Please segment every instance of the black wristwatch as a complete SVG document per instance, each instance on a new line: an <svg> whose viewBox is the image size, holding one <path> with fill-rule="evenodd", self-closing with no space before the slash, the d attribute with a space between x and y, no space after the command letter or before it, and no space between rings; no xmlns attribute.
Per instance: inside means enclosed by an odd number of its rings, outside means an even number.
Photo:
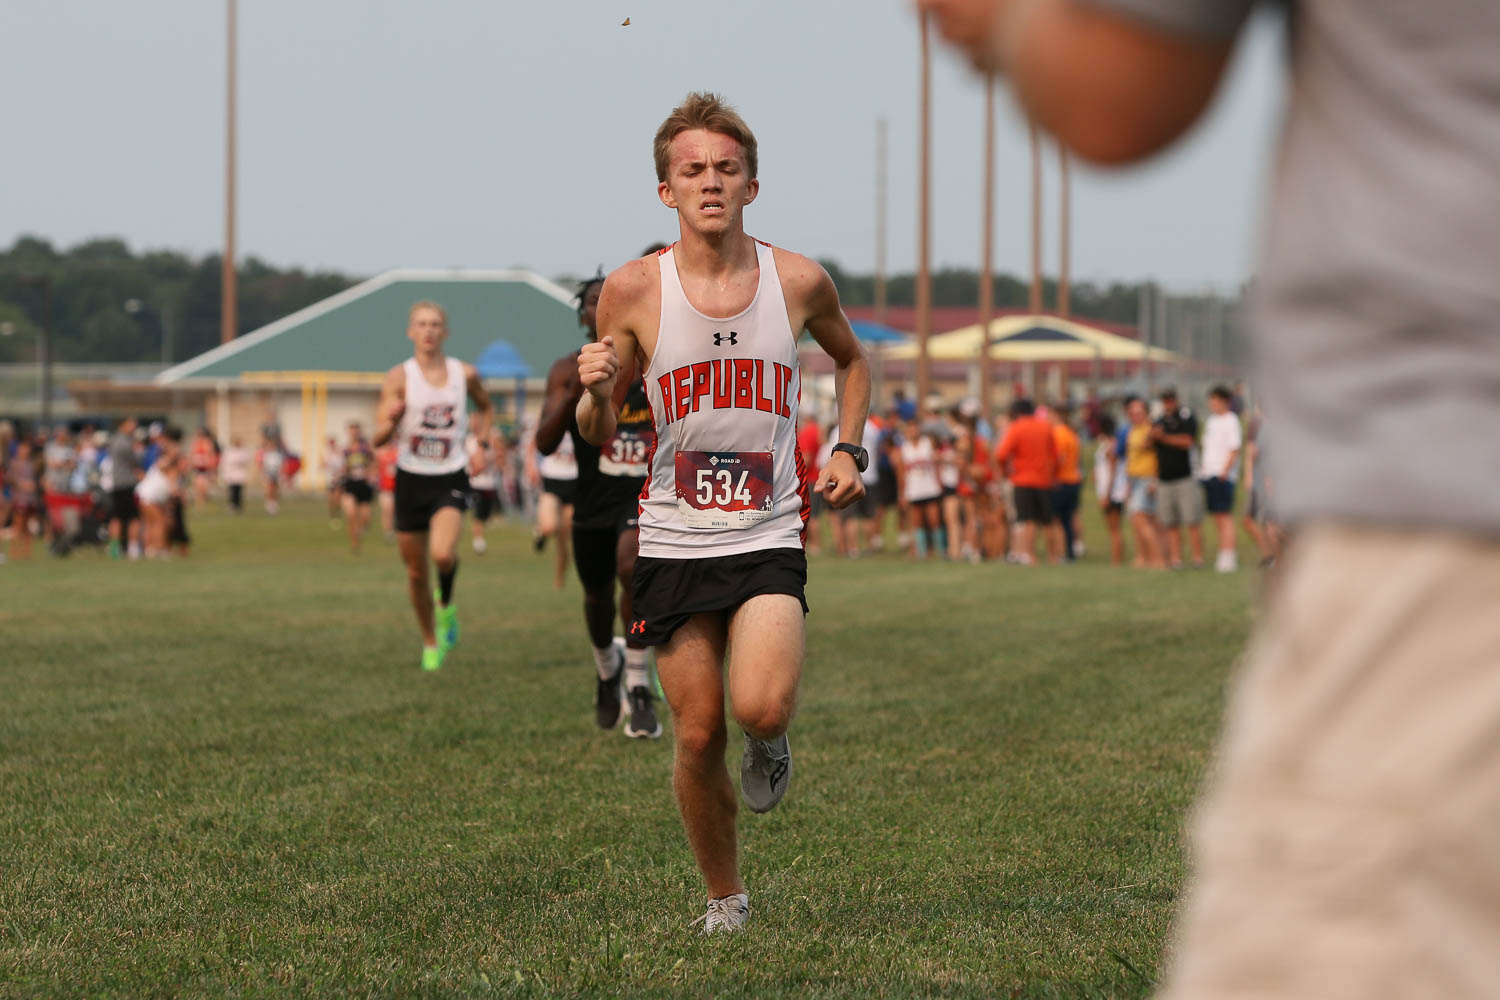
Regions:
<svg viewBox="0 0 1500 1000"><path fill-rule="evenodd" d="M867 470L869 463L869 453L865 448L849 443L842 442L835 445L831 451L836 452L845 452L854 458L858 470L862 473Z"/></svg>

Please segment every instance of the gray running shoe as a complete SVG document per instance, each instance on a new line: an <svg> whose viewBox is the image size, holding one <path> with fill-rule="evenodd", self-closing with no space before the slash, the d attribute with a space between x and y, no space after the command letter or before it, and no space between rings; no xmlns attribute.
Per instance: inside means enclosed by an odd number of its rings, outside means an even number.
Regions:
<svg viewBox="0 0 1500 1000"><path fill-rule="evenodd" d="M721 898L708 900L706 913L692 923L704 923L704 935L720 932L728 933L741 930L747 921L749 914L748 895L741 893Z"/></svg>
<svg viewBox="0 0 1500 1000"><path fill-rule="evenodd" d="M759 740L746 733L745 747L741 765L741 784L742 796L753 812L764 813L775 807L784 796L792 773L792 763L788 740L785 734L769 742Z"/></svg>

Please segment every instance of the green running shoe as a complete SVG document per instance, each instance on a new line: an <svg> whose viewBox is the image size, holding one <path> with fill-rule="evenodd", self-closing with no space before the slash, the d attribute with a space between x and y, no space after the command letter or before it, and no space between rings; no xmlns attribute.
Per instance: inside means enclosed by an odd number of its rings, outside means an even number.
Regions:
<svg viewBox="0 0 1500 1000"><path fill-rule="evenodd" d="M455 605L445 607L441 605L439 592L434 591L434 605L439 645L445 653L457 644L460 632Z"/></svg>
<svg viewBox="0 0 1500 1000"><path fill-rule="evenodd" d="M434 672L440 669L444 661L445 651L439 647L424 647L422 652L421 669L425 672Z"/></svg>

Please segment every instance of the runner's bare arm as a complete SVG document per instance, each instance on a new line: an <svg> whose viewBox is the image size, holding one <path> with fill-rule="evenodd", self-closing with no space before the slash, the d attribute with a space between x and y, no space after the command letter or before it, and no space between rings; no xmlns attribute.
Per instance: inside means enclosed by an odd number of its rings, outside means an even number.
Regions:
<svg viewBox="0 0 1500 1000"><path fill-rule="evenodd" d="M555 361L549 371L547 387L541 414L535 431L534 440L536 450L547 455L552 454L559 446L568 426L568 418L582 392L582 386L578 380L576 363L572 357L565 357Z"/></svg>
<svg viewBox="0 0 1500 1000"><path fill-rule="evenodd" d="M467 395L474 406L474 411L470 419L470 430L478 442L486 442L492 425L494 411L492 402L474 365L464 364ZM481 458L482 448L476 451L473 471L479 471L483 465Z"/></svg>
<svg viewBox="0 0 1500 1000"><path fill-rule="evenodd" d="M836 288L825 270L815 262L796 254L787 254L777 260L778 271L784 275L789 297L802 307L803 326L835 363L835 385L840 417L840 441L862 446L870 401L870 371L868 358L842 310ZM865 492L861 475L853 457L843 452L835 452L819 473L816 490L824 494L830 506L839 509L857 501Z"/></svg>
<svg viewBox="0 0 1500 1000"><path fill-rule="evenodd" d="M635 317L646 283L646 272L639 261L632 261L610 274L601 291L597 315L599 342L583 346L578 358L578 376L586 390L575 408L580 435L591 444L601 445L614 434L620 403L618 389L629 386L620 358L635 359L638 349Z"/></svg>
<svg viewBox="0 0 1500 1000"><path fill-rule="evenodd" d="M1072 0L918 0L918 6L935 17L938 29L981 69L1003 71L1029 115L1071 150L1097 163L1120 164L1142 159L1171 144L1199 118L1212 97L1233 49L1233 40L1249 4L1224 2L1219 37L1195 36Z"/></svg>
<svg viewBox="0 0 1500 1000"><path fill-rule="evenodd" d="M372 439L374 446L379 447L387 443L395 434L405 407L405 381L403 367L398 365L388 371L382 383L380 399L377 409L376 423Z"/></svg>

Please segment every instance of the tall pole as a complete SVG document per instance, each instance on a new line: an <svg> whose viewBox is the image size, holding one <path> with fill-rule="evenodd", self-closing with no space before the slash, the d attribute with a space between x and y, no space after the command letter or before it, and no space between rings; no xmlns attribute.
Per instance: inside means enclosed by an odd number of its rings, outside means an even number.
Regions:
<svg viewBox="0 0 1500 1000"><path fill-rule="evenodd" d="M876 189L875 234L875 284L874 293L875 321L883 326L886 322L887 296L886 278L887 222L887 164L888 154L887 119L880 115L876 121Z"/></svg>
<svg viewBox="0 0 1500 1000"><path fill-rule="evenodd" d="M1042 182L1039 131L1033 120L1029 125L1031 157L1031 243L1032 272L1029 301L1029 311L1034 315L1040 314L1043 308L1041 268L1042 234L1041 208L1042 204Z"/></svg>
<svg viewBox="0 0 1500 1000"><path fill-rule="evenodd" d="M878 116L876 122L876 189L875 234L875 287L874 292L875 322L883 327L887 318L886 256L887 244L887 162L888 158L887 121L884 116ZM879 410L882 404L885 372L882 346L878 343L872 345L874 385L873 398L875 409Z"/></svg>
<svg viewBox="0 0 1500 1000"><path fill-rule="evenodd" d="M930 389L930 367L928 353L928 341L931 331L930 218L930 78L929 55L929 18L924 12L920 19L921 56L920 61L920 140L918 269L916 287L917 333L919 349L917 376L917 402L919 407L924 405Z"/></svg>
<svg viewBox="0 0 1500 1000"><path fill-rule="evenodd" d="M1067 319L1070 315L1070 238L1071 222L1070 167L1069 155L1066 147L1059 145L1060 186L1059 199L1060 223L1060 257L1057 312L1059 316Z"/></svg>
<svg viewBox="0 0 1500 1000"><path fill-rule="evenodd" d="M237 337L237 292L235 262L236 178L236 52L237 0L227 0L226 152L225 167L225 242L221 265L221 343L227 344Z"/></svg>
<svg viewBox="0 0 1500 1000"><path fill-rule="evenodd" d="M982 207L982 259L979 295L979 318L981 333L979 360L980 366L980 394L981 412L985 421L991 421L993 413L993 375L990 355L991 343L991 320L993 308L993 220L994 156L994 102L995 82L992 76L985 77L984 145Z"/></svg>
<svg viewBox="0 0 1500 1000"><path fill-rule="evenodd" d="M1141 356L1138 372L1142 384L1149 396L1150 384L1148 378L1148 370L1150 354L1151 328L1154 314L1152 310L1151 297L1153 286L1150 282L1142 281L1138 287L1138 334L1141 346Z"/></svg>
<svg viewBox="0 0 1500 1000"><path fill-rule="evenodd" d="M52 277L48 275L21 276L21 283L39 288L42 293L42 323L37 342L39 406L39 424L44 429L50 429L52 392L51 375L51 346L50 341L52 322Z"/></svg>

